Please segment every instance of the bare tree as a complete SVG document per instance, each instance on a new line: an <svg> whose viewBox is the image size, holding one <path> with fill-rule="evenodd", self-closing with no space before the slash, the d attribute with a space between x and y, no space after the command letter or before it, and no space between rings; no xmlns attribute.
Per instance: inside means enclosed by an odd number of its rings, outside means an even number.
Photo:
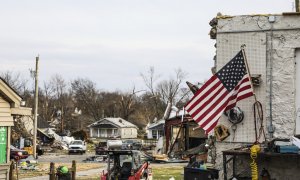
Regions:
<svg viewBox="0 0 300 180"><path fill-rule="evenodd" d="M80 108L85 115L90 115L94 120L98 120L102 117L103 113L103 109L102 102L103 96L98 91L95 86L95 83L88 79L84 79L81 78L74 80L71 83L71 88L76 107Z"/></svg>
<svg viewBox="0 0 300 180"><path fill-rule="evenodd" d="M180 87L181 84L186 75L181 69L176 69L175 72L175 79L174 77L170 77L170 79L161 81L157 86L157 88L156 89L163 101L167 104L167 103L171 103L172 105L176 103L176 100L178 100L178 98Z"/></svg>
<svg viewBox="0 0 300 180"><path fill-rule="evenodd" d="M39 115L42 119L48 121L46 122L50 122L52 119L54 115L55 111L55 107L54 90L50 82L44 82L42 88L40 88L39 97L40 102L39 105Z"/></svg>
<svg viewBox="0 0 300 180"><path fill-rule="evenodd" d="M131 93L127 93L121 96L120 104L121 112L121 117L123 117L125 119L129 119L129 116L132 115L135 110L135 106L137 101L136 97L136 93L141 92L139 91L135 91L135 89L134 87Z"/></svg>
<svg viewBox="0 0 300 180"><path fill-rule="evenodd" d="M181 83L182 85L183 80L186 76L186 73L181 70L180 68L175 70L175 76L172 76L168 79L160 81L156 83L157 79L154 72L154 68L150 66L150 68L147 75L143 74L142 73L142 77L149 92L152 96L153 97L153 101L152 101L155 105L156 118L157 117L162 117L161 113L159 114L161 108L159 105L159 101L163 101L164 105L165 109L169 103L169 107L176 104L182 100L186 93L186 88L181 88ZM169 116L171 109L169 108L169 109L165 116L169 117Z"/></svg>
<svg viewBox="0 0 300 180"><path fill-rule="evenodd" d="M54 103L54 107L53 107L55 111L56 112L54 116L55 118L60 120L60 127L62 133L64 130L64 125L65 127L64 121L70 118L72 118L71 115L71 114L74 110L74 108L73 103L71 97L69 92L68 94L68 89L67 84L61 75L55 74L57 75L52 76L51 80L50 81L50 89L53 90Z"/></svg>
<svg viewBox="0 0 300 180"><path fill-rule="evenodd" d="M159 77L155 76L155 71L153 66L151 66L148 71L147 74L142 74L141 72L141 76L143 79L145 84L148 89L148 93L150 93L152 97L151 98L149 103L153 103L155 108L154 109L155 113L155 117L160 117L161 113L159 103L160 105L160 101L159 96L156 90L155 85L156 87L156 82L158 78Z"/></svg>
<svg viewBox="0 0 300 180"><path fill-rule="evenodd" d="M17 94L23 95L29 91L27 82L29 82L19 73L15 73L12 71L6 71L2 73L0 75L3 80L17 92L19 93Z"/></svg>
<svg viewBox="0 0 300 180"><path fill-rule="evenodd" d="M170 77L170 79L161 81L157 86L157 91L160 95L161 99L167 104L169 108L167 108L165 113L164 118L168 118L170 114L172 105L176 105L179 100L183 98L180 96L180 92L184 89L179 88L183 80L186 76L186 73L184 72L180 69L176 69L175 72L175 77Z"/></svg>

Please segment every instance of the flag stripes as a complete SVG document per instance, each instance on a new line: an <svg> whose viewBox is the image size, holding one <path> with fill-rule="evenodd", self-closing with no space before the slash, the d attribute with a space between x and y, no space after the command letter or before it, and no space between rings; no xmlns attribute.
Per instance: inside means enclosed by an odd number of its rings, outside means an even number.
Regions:
<svg viewBox="0 0 300 180"><path fill-rule="evenodd" d="M228 110L234 107L238 101L239 101L253 95L253 92L251 84L250 78L246 71L246 67L244 61L243 53L240 51L235 57L222 68L219 72L214 75L197 91L192 99L186 104L185 109L198 124L202 128L208 133L217 125L219 119L224 111Z"/></svg>

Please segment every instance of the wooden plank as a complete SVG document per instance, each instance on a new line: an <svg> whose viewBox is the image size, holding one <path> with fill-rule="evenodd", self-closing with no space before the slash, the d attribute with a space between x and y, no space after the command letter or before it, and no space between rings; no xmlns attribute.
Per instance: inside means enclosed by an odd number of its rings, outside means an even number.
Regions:
<svg viewBox="0 0 300 180"><path fill-rule="evenodd" d="M9 108L10 108L10 104L6 102L0 102L0 107Z"/></svg>
<svg viewBox="0 0 300 180"><path fill-rule="evenodd" d="M6 103L0 103L0 108L3 109L10 109L10 104Z"/></svg>
<svg viewBox="0 0 300 180"><path fill-rule="evenodd" d="M31 116L32 114L32 110L31 108L19 107L17 108L11 108L10 111L11 109L11 114L20 115L27 116Z"/></svg>
<svg viewBox="0 0 300 180"><path fill-rule="evenodd" d="M0 117L4 117L11 116L11 113L3 112L0 111Z"/></svg>
<svg viewBox="0 0 300 180"><path fill-rule="evenodd" d="M0 116L0 126L13 126L14 125L13 121L13 117L11 116ZM0 166L1 168L1 164Z"/></svg>

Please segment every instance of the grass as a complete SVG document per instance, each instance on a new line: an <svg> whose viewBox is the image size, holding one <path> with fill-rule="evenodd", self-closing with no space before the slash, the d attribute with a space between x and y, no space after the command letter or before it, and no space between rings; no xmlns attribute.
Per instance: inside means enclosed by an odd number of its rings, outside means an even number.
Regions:
<svg viewBox="0 0 300 180"><path fill-rule="evenodd" d="M173 177L176 180L182 180L183 178L183 174L182 176L183 171L183 167L181 166L171 166L165 165L167 166L159 167L153 167L153 179L156 180L168 180Z"/></svg>

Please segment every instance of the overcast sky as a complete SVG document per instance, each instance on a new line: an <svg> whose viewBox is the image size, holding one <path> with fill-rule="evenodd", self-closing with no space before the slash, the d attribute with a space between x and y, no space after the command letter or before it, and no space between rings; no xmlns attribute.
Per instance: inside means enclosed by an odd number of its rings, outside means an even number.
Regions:
<svg viewBox="0 0 300 180"><path fill-rule="evenodd" d="M260 14L279 13L293 10L293 0L152 0L42 0L33 0L19 1L11 0L9 1L1 1L0 12L0 52L1 72L11 70L22 73L23 77L30 78L29 69L35 67L35 57L40 54L40 80L45 81L55 74L61 74L67 81L79 77L89 78L97 84L98 88L105 90L121 90L126 91L135 86L137 90L145 88L140 74L148 70L150 66L154 66L157 73L161 75L161 79L169 77L177 67L188 72L187 80L194 82L200 82L207 79L211 76L212 59L215 53L214 42L208 35L210 29L209 22L219 12L228 15Z"/></svg>

